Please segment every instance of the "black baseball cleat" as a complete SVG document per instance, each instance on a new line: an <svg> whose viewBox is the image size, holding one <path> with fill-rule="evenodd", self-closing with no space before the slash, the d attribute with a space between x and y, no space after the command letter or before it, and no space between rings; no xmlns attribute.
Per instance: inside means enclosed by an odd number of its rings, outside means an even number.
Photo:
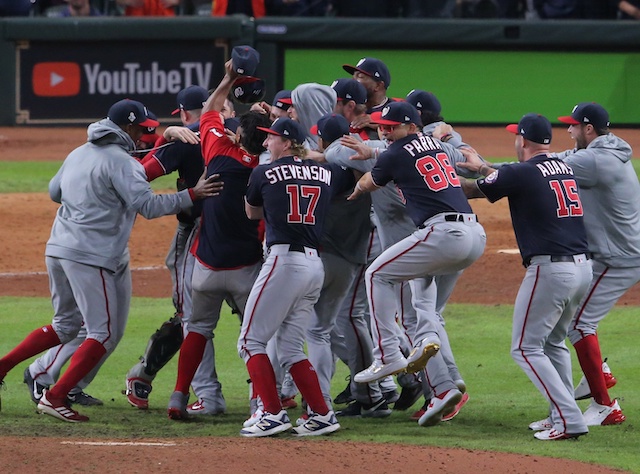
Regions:
<svg viewBox="0 0 640 474"><path fill-rule="evenodd" d="M27 367L24 372L23 377L23 381L27 386L32 400L37 406L42 396L43 390L49 388L48 386L42 385L36 382L33 378L30 373L29 367Z"/></svg>
<svg viewBox="0 0 640 474"><path fill-rule="evenodd" d="M423 390L421 385L417 385L412 387L406 387L402 388L400 395L398 399L394 405L394 409L397 410L403 411L408 409L416 403L420 399L423 394Z"/></svg>
<svg viewBox="0 0 640 474"><path fill-rule="evenodd" d="M84 406L100 406L104 405L103 401L92 396L82 391L77 393L69 393L67 396L67 401L71 404L76 404Z"/></svg>

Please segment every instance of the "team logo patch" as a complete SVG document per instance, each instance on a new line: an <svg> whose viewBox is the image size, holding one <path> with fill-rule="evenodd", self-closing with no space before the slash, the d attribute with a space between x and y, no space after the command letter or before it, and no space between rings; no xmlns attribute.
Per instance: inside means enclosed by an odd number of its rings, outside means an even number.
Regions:
<svg viewBox="0 0 640 474"><path fill-rule="evenodd" d="M498 176L499 170L496 170L484 179L484 182L488 184L492 184L493 183L497 180Z"/></svg>

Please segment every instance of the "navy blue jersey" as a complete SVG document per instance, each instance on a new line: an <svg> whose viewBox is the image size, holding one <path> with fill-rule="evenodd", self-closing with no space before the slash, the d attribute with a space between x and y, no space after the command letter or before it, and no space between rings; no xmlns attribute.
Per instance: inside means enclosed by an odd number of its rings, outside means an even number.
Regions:
<svg viewBox="0 0 640 474"><path fill-rule="evenodd" d="M305 160L292 156L287 156L268 164L258 166L251 175L246 194L247 203L256 207L263 207L266 226L266 240L267 246L284 243L301 245L318 249L326 214L333 196L345 191L354 185L354 177L352 172L335 164L320 164L312 160Z"/></svg>
<svg viewBox="0 0 640 474"><path fill-rule="evenodd" d="M393 180L402 193L406 204L407 212L417 227L433 216L445 212L472 213L471 208L463 191L451 159L441 147L441 142L419 132L392 143L386 151L381 154L371 172L374 183L380 187Z"/></svg>
<svg viewBox="0 0 640 474"><path fill-rule="evenodd" d="M152 152L150 157L145 157L143 164L150 180L154 179L158 176L178 171L177 189L181 190L193 187L198 181L204 169L204 162L200 144L190 144L179 141L166 143L156 150ZM178 220L185 223L192 223L201 214L202 200L196 200L192 208L177 215ZM199 122L187 127L199 134Z"/></svg>
<svg viewBox="0 0 640 474"><path fill-rule="evenodd" d="M247 218L244 207L244 195L249 177L258 163L258 157L248 154L226 136L222 119L217 111L202 114L200 127L202 149L208 176L220 173L220 178L224 183L224 187L220 194L203 200L203 210L200 228L195 247L195 254L199 261L211 269L231 269L255 264L262 259L262 247L258 232L258 222Z"/></svg>
<svg viewBox="0 0 640 474"><path fill-rule="evenodd" d="M578 191L578 186L571 168L560 160L545 154L540 154L524 162L501 166L500 170L477 182L478 187L492 203L503 197L508 197L513 227L522 257L524 262L534 255L574 255L588 252L586 233L583 220L583 209Z"/></svg>

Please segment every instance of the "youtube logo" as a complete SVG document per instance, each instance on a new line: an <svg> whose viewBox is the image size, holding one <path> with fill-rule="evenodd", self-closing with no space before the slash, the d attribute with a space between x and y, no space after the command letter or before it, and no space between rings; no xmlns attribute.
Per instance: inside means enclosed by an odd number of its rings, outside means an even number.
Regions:
<svg viewBox="0 0 640 474"><path fill-rule="evenodd" d="M42 62L34 65L32 77L32 86L35 95L43 97L61 97L79 95L81 79L79 64L72 62Z"/></svg>

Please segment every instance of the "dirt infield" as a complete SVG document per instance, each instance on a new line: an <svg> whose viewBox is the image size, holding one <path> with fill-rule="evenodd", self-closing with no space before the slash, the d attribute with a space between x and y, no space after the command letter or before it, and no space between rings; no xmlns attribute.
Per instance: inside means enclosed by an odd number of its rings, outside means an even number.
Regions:
<svg viewBox="0 0 640 474"><path fill-rule="evenodd" d="M3 471L47 472L104 471L107 462L109 472L127 472L134 466L147 466L149 471L162 472L197 469L201 459L215 459L217 472L269 472L263 466L271 466L281 472L323 472L328 473L369 472L414 472L434 470L451 473L488 472L581 472L604 473L617 471L572 461L513 454L504 454L401 445L377 445L325 440L315 443L285 440L253 440L212 438L181 440L175 444L162 441L145 440L145 444L90 445L84 440L43 438L33 439L0 438L0 457ZM0 240L5 250L0 253L0 296L49 296L43 251L57 207L45 194L0 194ZM516 247L506 201L491 205L482 199L471 203L489 237L484 256L463 274L451 298L452 303L512 304L524 272ZM168 297L171 292L168 272L164 268L164 258L175 229L175 217L167 217L149 221L139 218L135 225L130 244L135 296ZM62 160L68 152L86 139L85 128L17 128L0 128L0 161L33 160ZM463 128L457 130L485 156L513 156L513 139L501 128ZM572 146L567 133L561 128L555 130L554 148L564 149ZM623 130L618 133L640 151L640 132ZM634 288L619 303L625 305L640 305L640 289ZM74 452L73 456L53 457L47 455L62 448ZM306 462L309 456L323 458L322 464L315 466Z"/></svg>

